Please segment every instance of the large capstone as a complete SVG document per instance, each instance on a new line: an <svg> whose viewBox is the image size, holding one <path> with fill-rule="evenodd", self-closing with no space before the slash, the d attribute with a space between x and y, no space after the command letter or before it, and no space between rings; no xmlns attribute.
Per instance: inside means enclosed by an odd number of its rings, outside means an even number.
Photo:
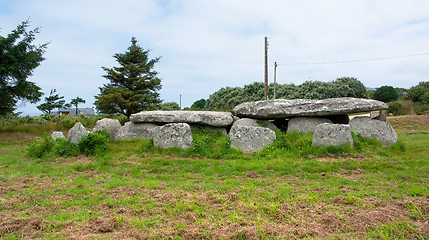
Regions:
<svg viewBox="0 0 429 240"><path fill-rule="evenodd" d="M126 122L124 125L119 128L116 134L115 139L118 140L127 140L135 138L142 139L148 139L153 137L153 132L156 127L158 127L157 125L150 123L142 123Z"/></svg>
<svg viewBox="0 0 429 240"><path fill-rule="evenodd" d="M352 130L360 134L364 137L378 140L385 146L389 146L398 142L398 136L396 132L391 125L387 122L373 119L363 116L359 116L354 118L350 121L350 126Z"/></svg>
<svg viewBox="0 0 429 240"><path fill-rule="evenodd" d="M132 114L129 121L135 122L156 123L195 123L204 124L217 127L222 127L231 125L233 122L233 115L229 112L223 112L201 111L143 111L143 112Z"/></svg>
<svg viewBox="0 0 429 240"><path fill-rule="evenodd" d="M351 132L351 129L349 125L337 124L323 123L318 125L314 132L313 136L312 145L315 146L319 146L323 147L330 146L339 146L349 144L347 145L353 146L353 140Z"/></svg>
<svg viewBox="0 0 429 240"><path fill-rule="evenodd" d="M82 137L84 137L88 135L90 133L85 128L80 122L78 122L69 130L67 140L71 143L78 144Z"/></svg>
<svg viewBox="0 0 429 240"><path fill-rule="evenodd" d="M115 139L116 134L119 129L121 126L120 122L116 119L105 118L97 121L94 127L92 132L98 131L99 130L103 130L109 133L111 139Z"/></svg>
<svg viewBox="0 0 429 240"><path fill-rule="evenodd" d="M333 123L332 121L326 118L318 117L294 117L289 120L288 125L287 132L298 132L303 133L314 132L314 131L319 124L326 123Z"/></svg>
<svg viewBox="0 0 429 240"><path fill-rule="evenodd" d="M276 138L275 132L269 128L249 126L236 125L231 128L229 135L230 135L231 148L235 148L240 149L244 152L253 152L262 150L266 146L272 143Z"/></svg>
<svg viewBox="0 0 429 240"><path fill-rule="evenodd" d="M298 116L325 116L346 114L364 112L376 110L383 110L388 108L388 105L382 102L370 99L352 98L332 98L320 100L300 99L287 100L285 99L269 100L243 103L236 106L233 110L234 114L240 117L245 117L261 119L274 119Z"/></svg>
<svg viewBox="0 0 429 240"><path fill-rule="evenodd" d="M186 123L171 123L163 126L157 127L154 129L154 133L153 142L154 146L162 148L168 148L175 147L185 149L191 148L193 139L190 126Z"/></svg>

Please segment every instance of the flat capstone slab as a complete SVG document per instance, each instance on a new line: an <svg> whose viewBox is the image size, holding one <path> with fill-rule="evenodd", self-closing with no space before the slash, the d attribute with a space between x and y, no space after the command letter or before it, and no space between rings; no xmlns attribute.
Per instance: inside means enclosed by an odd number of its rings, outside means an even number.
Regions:
<svg viewBox="0 0 429 240"><path fill-rule="evenodd" d="M282 99L248 102L237 105L233 110L234 114L239 117L244 117L260 119L276 119L300 116L326 116L356 113L387 109L388 105L380 101L370 99L352 98L346 97L344 98L334 98L318 100L304 99L294 99L290 100Z"/></svg>
<svg viewBox="0 0 429 240"><path fill-rule="evenodd" d="M194 123L205 124L210 126L221 127L232 125L233 119L232 113L228 112L197 111L145 111L130 115L130 121L137 123L139 122L152 123Z"/></svg>

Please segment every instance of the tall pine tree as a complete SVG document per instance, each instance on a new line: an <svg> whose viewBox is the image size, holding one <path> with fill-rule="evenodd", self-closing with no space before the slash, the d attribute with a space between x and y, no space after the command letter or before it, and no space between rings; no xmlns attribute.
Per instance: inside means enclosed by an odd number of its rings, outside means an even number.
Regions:
<svg viewBox="0 0 429 240"><path fill-rule="evenodd" d="M50 94L48 97L45 97L45 103L43 103L37 106L37 108L46 114L51 114L51 111L55 109L56 108L61 108L65 106L65 103L64 96L59 96L59 94L56 94L56 89L51 89Z"/></svg>
<svg viewBox="0 0 429 240"><path fill-rule="evenodd" d="M75 115L77 116L79 115L78 106L79 103L86 103L86 100L83 99L79 97L75 97L77 98L71 99L70 105L74 105L75 107Z"/></svg>
<svg viewBox="0 0 429 240"><path fill-rule="evenodd" d="M134 36L131 40L132 44L125 53L118 53L113 56L120 66L111 68L102 67L107 72L103 77L111 82L103 85L100 89L100 94L96 96L95 104L99 112L106 114L115 114L119 113L130 117L131 114L146 110L151 110L156 108L161 102L157 91L161 89L161 79L157 77L158 72L153 70L154 66L161 58L149 59L148 56L150 50L145 50L137 44L137 41Z"/></svg>
<svg viewBox="0 0 429 240"><path fill-rule="evenodd" d="M33 30L27 31L29 24L29 19L21 23L18 27L5 37L0 36L0 115L11 113L14 111L19 100L34 103L38 102L43 94L40 87L39 87L33 82L26 80L31 76L34 69L44 60L43 55L47 47L47 43L40 45L35 45L32 43L35 39L35 35L39 32L39 27Z"/></svg>

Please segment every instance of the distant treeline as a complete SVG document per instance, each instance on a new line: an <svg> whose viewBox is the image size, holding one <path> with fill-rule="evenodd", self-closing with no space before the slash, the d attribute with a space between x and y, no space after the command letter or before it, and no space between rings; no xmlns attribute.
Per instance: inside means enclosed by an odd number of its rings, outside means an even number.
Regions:
<svg viewBox="0 0 429 240"><path fill-rule="evenodd" d="M276 99L321 99L341 97L345 97L368 98L367 91L364 85L354 77L343 77L331 82L307 81L300 85L288 84L276 84ZM254 83L240 87L230 87L222 88L216 92L210 95L209 99L206 100L204 110L216 111L230 111L238 104L251 101L258 101L264 99L264 83L258 82L254 82ZM269 99L273 99L274 89L274 84L269 85L268 93Z"/></svg>

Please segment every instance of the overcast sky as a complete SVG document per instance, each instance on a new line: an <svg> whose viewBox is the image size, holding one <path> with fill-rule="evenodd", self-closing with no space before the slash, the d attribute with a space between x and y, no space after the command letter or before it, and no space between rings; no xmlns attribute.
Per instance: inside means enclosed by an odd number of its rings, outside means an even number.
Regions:
<svg viewBox="0 0 429 240"><path fill-rule="evenodd" d="M429 81L429 1L425 0L260 0L35 0L0 0L0 35L5 36L24 20L30 19L30 29L41 26L41 32L36 37L36 44L50 42L45 55L46 59L34 72L30 79L43 89L46 95L53 88L69 102L71 98L80 97L88 101L82 106L91 107L101 86L108 81L101 76L105 73L101 67L113 67L118 65L112 56L116 53L124 53L131 44L130 40L134 35L142 48L151 49L150 58L163 57L155 67L162 81L161 99L165 102L178 102L182 94L182 107L190 106L193 102L202 98L207 99L209 95L223 87L236 87L264 80L264 37L268 36L269 48L269 82L273 81L274 61L278 62L277 83L300 84L308 80L328 82L344 76L355 77L368 87L378 87L386 85L408 88L422 81ZM39 115L36 104L26 104L17 110L30 115Z"/></svg>

